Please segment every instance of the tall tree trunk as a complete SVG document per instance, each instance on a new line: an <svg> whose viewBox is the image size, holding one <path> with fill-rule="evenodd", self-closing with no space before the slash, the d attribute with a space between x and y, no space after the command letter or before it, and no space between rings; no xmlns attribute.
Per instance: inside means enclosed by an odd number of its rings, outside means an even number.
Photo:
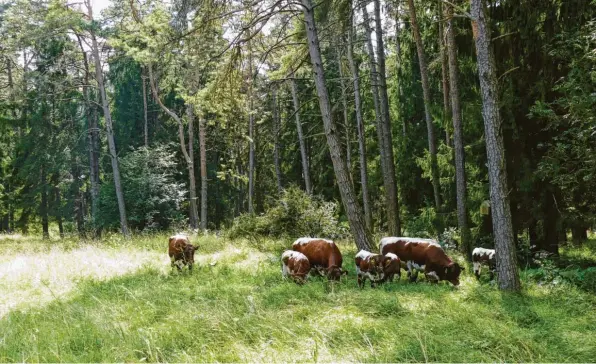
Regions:
<svg viewBox="0 0 596 364"><path fill-rule="evenodd" d="M41 170L41 182L40 180L41 188L41 203L40 212L42 223L43 239L49 239L49 228L48 209L47 176L46 166L42 163Z"/></svg>
<svg viewBox="0 0 596 364"><path fill-rule="evenodd" d="M200 163L201 185L201 210L200 229L204 232L207 228L207 202L208 183L206 155L206 127L204 118L201 114L199 117L199 133Z"/></svg>
<svg viewBox="0 0 596 364"><path fill-rule="evenodd" d="M64 231L62 214L61 207L61 196L60 191L58 187L54 186L55 197L56 209L56 218L59 230L59 234L61 239L65 238L64 237Z"/></svg>
<svg viewBox="0 0 596 364"><path fill-rule="evenodd" d="M366 138L361 108L362 104L360 92L359 73L357 64L355 62L353 54L353 25L351 24L348 33L348 37L347 55L353 82L354 90L354 98L356 118L358 138L361 185L364 211L365 217L365 221L367 229L372 230L372 219L371 206L368 185L368 171L366 155Z"/></svg>
<svg viewBox="0 0 596 364"><path fill-rule="evenodd" d="M72 190L72 194L74 197L74 207L75 219L77 227L77 231L81 239L85 238L84 215L84 199L83 194L81 190L81 178L80 161L78 155L75 159L74 157L72 166L71 171L73 178Z"/></svg>
<svg viewBox="0 0 596 364"><path fill-rule="evenodd" d="M438 22L439 28L439 42L440 54L442 69L442 79L443 101L443 123L445 130L446 145L451 147L451 138L449 130L449 104L450 106L449 97L449 79L448 58L447 53L445 50L446 47L445 42L443 22L441 18L443 13L442 10L443 5L442 0L438 0L438 17L440 21ZM446 8L451 6L446 4Z"/></svg>
<svg viewBox="0 0 596 364"><path fill-rule="evenodd" d="M308 194L312 194L313 193L311 181L309 171L309 166L305 142L300 117L300 107L297 90L296 82L293 77L291 80L291 89L293 101L295 118L297 126L298 135L301 154L302 161L303 173L305 183L305 187Z"/></svg>
<svg viewBox="0 0 596 364"><path fill-rule="evenodd" d="M279 111L279 107L277 99L277 86L273 86L272 91L273 113L273 126L274 148L274 163L278 193L281 193L283 189L282 182L282 176L280 160L279 152L280 148L279 144L280 122Z"/></svg>
<svg viewBox="0 0 596 364"><path fill-rule="evenodd" d="M186 108L188 123L188 135L189 139L188 144L188 150L189 162L188 167L190 191L189 195L190 197L190 208L189 215L190 227L194 230L199 228L196 188L196 180L194 166L194 114L192 105L188 104Z"/></svg>
<svg viewBox="0 0 596 364"><path fill-rule="evenodd" d="M142 82L143 102L144 112L144 143L145 147L148 147L148 124L147 105L146 84L146 79L145 70L143 67L142 72L141 80Z"/></svg>
<svg viewBox="0 0 596 364"><path fill-rule="evenodd" d="M346 161L348 170L350 174L350 179L352 179L351 145L350 136L348 110L347 103L346 90L341 59L340 46L342 42L342 37L340 36L337 40L336 55L339 74L340 82L341 94L341 98L343 110L344 125L346 146Z"/></svg>
<svg viewBox="0 0 596 364"><path fill-rule="evenodd" d="M401 58L401 52L400 35L401 31L400 6L400 1L398 0L396 7L395 32L395 37L396 55L395 64L396 68L395 72L396 78L396 90L397 97L398 103L401 98L402 94L402 90L400 80ZM402 126L402 136L406 137L407 129L407 123L404 119Z"/></svg>
<svg viewBox="0 0 596 364"><path fill-rule="evenodd" d="M190 219L190 226L193 230L198 228L198 216L196 200L196 187L194 171L194 163L186 148L186 143L184 133L184 126L180 117L163 104L159 96L153 72L152 65L148 63L147 67L149 78L150 88L154 98L162 110L177 122L178 128L178 134L180 147L186 163L189 176L190 199L191 213L189 217Z"/></svg>
<svg viewBox="0 0 596 364"><path fill-rule="evenodd" d="M309 50L312 67L315 78L315 82L327 141L335 173L337 183L355 242L359 249L371 250L373 246L371 239L365 225L361 208L358 204L343 155L337 126L332 118L330 101L326 85L317 32L315 25L314 10L310 0L302 0L302 9L304 13Z"/></svg>
<svg viewBox="0 0 596 364"><path fill-rule="evenodd" d="M502 132L502 122L499 108L496 69L490 43L490 29L487 23L485 9L482 0L471 0L471 12L473 33L476 47L478 68L483 106L482 112L484 121L490 188L491 209L497 261L498 283L500 290L520 291L520 282L513 236L511 213L509 203L504 143Z"/></svg>
<svg viewBox="0 0 596 364"><path fill-rule="evenodd" d="M468 223L467 198L467 191L465 169L465 155L463 137L463 131L459 90L457 58L457 50L455 40L453 17L453 10L451 5L445 5L445 17L448 22L446 38L446 42L448 58L448 67L450 83L451 106L454 132L453 137L455 156L456 182L457 210L458 225L461 233L461 245L464 253L468 260L471 261L471 238Z"/></svg>
<svg viewBox="0 0 596 364"><path fill-rule="evenodd" d="M254 113L253 106L254 108L253 97L253 80L254 80L252 60L252 50L250 40L248 43L248 50L249 54L248 58L249 64L248 92L249 126L249 164L248 177L249 181L248 198L248 210L250 214L254 214L254 187L255 183L254 179L255 171L255 143L254 136Z"/></svg>
<svg viewBox="0 0 596 364"><path fill-rule="evenodd" d="M383 33L380 10L380 0L373 0L374 4L376 40L377 44L378 76L379 94L381 110L381 122L383 138L383 145L385 149L386 169L383 173L386 180L387 191L388 225L390 235L397 236L401 236L401 225L399 215L399 205L397 193L397 187L391 125L386 77L385 52L383 37Z"/></svg>
<svg viewBox="0 0 596 364"><path fill-rule="evenodd" d="M430 111L431 104L427 65L422 41L416 15L416 11L413 0L408 0L410 16L410 21L417 49L423 91L423 95L425 110L425 118L427 126L427 130L429 150L431 161L431 172L435 203L435 207L438 213L441 209L441 202L440 189L439 172L437 158L437 150L434 132L434 126Z"/></svg>
<svg viewBox="0 0 596 364"><path fill-rule="evenodd" d="M127 223L126 210L121 181L118 159L114 137L112 121L104 83L99 52L99 49L94 31L92 29L90 33L92 44L92 51L95 62L95 67L96 79L101 97L102 105L106 126L109 151L112 167L116 193L120 217L121 230L123 235L127 237L130 235ZM86 0L89 20L93 22L93 17L91 0Z"/></svg>

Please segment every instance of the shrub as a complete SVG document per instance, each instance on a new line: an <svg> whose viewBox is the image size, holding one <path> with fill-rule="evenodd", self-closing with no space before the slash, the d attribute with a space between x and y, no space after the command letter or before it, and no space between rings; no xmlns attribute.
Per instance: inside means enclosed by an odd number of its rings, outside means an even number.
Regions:
<svg viewBox="0 0 596 364"><path fill-rule="evenodd" d="M228 233L231 238L244 237L248 235L254 235L278 237L320 236L335 239L348 236L348 229L338 222L338 205L334 202L324 201L319 197L311 196L296 187L292 187L283 191L279 199L266 212L259 216L248 214L243 214L235 219L231 228Z"/></svg>

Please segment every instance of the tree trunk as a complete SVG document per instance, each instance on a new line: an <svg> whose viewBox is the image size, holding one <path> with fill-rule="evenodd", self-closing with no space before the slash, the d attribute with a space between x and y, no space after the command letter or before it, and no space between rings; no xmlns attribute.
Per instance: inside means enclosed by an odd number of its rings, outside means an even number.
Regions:
<svg viewBox="0 0 596 364"><path fill-rule="evenodd" d="M355 242L359 249L365 249L371 251L373 246L371 239L365 225L361 208L357 202L343 155L337 126L332 118L330 101L326 85L324 72L319 45L319 41L315 25L314 10L310 0L302 0L303 9L306 25L306 30L312 67L315 78L315 83L327 141L335 173L337 183Z"/></svg>
<svg viewBox="0 0 596 364"><path fill-rule="evenodd" d="M204 232L207 228L207 204L208 180L207 173L206 150L206 127L204 117L200 114L199 121L199 137L200 159L201 188L201 210L200 229Z"/></svg>
<svg viewBox="0 0 596 364"><path fill-rule="evenodd" d="M60 191L58 187L54 187L55 194L56 212L56 218L59 229L59 234L61 239L65 238L64 237L64 231L62 214L61 207L61 196Z"/></svg>
<svg viewBox="0 0 596 364"><path fill-rule="evenodd" d="M279 144L280 122L279 111L277 99L277 87L273 85L272 91L273 113L273 126L274 148L274 163L278 193L281 193L283 189L282 182L282 175L280 161L279 151L280 147Z"/></svg>
<svg viewBox="0 0 596 364"><path fill-rule="evenodd" d="M348 109L347 104L346 89L345 85L343 72L341 58L340 46L342 42L342 37L340 36L337 40L336 55L340 81L341 94L341 98L343 110L344 126L345 133L346 151L346 161L348 170L350 175L350 179L352 180L351 144L350 140L349 125Z"/></svg>
<svg viewBox="0 0 596 364"><path fill-rule="evenodd" d="M144 114L144 144L147 149L148 146L148 124L147 109L147 105L146 84L146 80L145 71L143 67L141 79L142 83L143 100Z"/></svg>
<svg viewBox="0 0 596 364"><path fill-rule="evenodd" d="M72 193L74 197L74 207L75 219L77 226L77 231L81 239L85 238L84 215L84 197L81 191L81 178L80 161L78 156L74 158L71 172L73 176L73 183L72 187L73 191Z"/></svg>
<svg viewBox="0 0 596 364"><path fill-rule="evenodd" d="M427 130L429 150L431 161L431 172L435 203L435 208L438 213L441 209L441 205L440 186L438 164L437 159L437 151L435 139L433 122L430 111L431 104L429 80L425 54L416 15L416 11L413 0L408 0L410 16L410 21L416 45L419 60L419 64L423 91L423 95L425 110L425 118L427 126Z"/></svg>
<svg viewBox="0 0 596 364"><path fill-rule="evenodd" d="M313 194L312 186L310 178L309 170L309 166L305 142L303 134L302 125L300 119L300 106L297 91L296 81L293 77L291 80L291 89L293 101L295 118L297 127L300 148L302 161L303 173L305 183L305 187L308 194Z"/></svg>
<svg viewBox="0 0 596 364"><path fill-rule="evenodd" d="M445 6L445 16L448 22L448 25L446 42L448 58L448 67L451 90L451 106L454 132L453 133L453 138L455 157L456 181L457 215L461 236L461 244L464 254L470 262L472 249L470 232L468 224L467 197L467 190L465 170L465 154L463 138L463 131L459 90L457 58L457 50L455 40L453 17L453 10L450 4Z"/></svg>
<svg viewBox="0 0 596 364"><path fill-rule="evenodd" d="M375 24L377 48L378 72L379 95L381 110L381 122L383 138L383 145L385 149L384 155L386 160L385 164L387 168L383 173L386 180L387 191L388 225L389 234L393 236L401 236L401 225L399 215L399 204L397 194L397 187L394 157L388 94L386 79L385 51L383 37L383 33L380 10L380 0L374 0Z"/></svg>
<svg viewBox="0 0 596 364"><path fill-rule="evenodd" d="M491 210L497 260L498 284L501 290L520 291L520 282L513 236L512 222L509 201L504 144L502 132L502 122L499 108L496 69L493 56L491 51L489 26L486 21L486 14L482 0L471 0L472 27L476 47L478 68L483 106L482 112L484 121L490 189Z"/></svg>
<svg viewBox="0 0 596 364"><path fill-rule="evenodd" d="M400 8L400 4L398 0L396 10L395 33L396 59L395 63L396 67L395 73L396 77L396 86L397 102L401 99L402 94L402 90L400 82L401 56L400 32L401 32ZM402 136L406 137L407 129L407 123L404 119L402 126Z"/></svg>
<svg viewBox="0 0 596 364"><path fill-rule="evenodd" d="M248 59L249 63L248 94L248 98L249 106L248 104L249 120L249 163L248 178L249 182L248 195L248 210L249 214L254 214L254 187L255 183L254 179L255 171L255 156L254 123L254 112L253 108L254 106L252 92L253 94L253 81L252 48L249 40L248 45L248 50L249 54Z"/></svg>
<svg viewBox="0 0 596 364"><path fill-rule="evenodd" d="M372 219L371 206L368 185L368 171L366 155L366 137L364 128L361 108L362 104L360 92L360 88L358 67L355 62L353 55L353 25L350 25L350 28L348 32L348 40L347 55L350 68L352 74L352 78L354 89L354 98L356 118L358 138L361 185L365 220L367 229L372 230Z"/></svg>
<svg viewBox="0 0 596 364"><path fill-rule="evenodd" d="M42 223L43 239L49 239L49 230L48 209L48 205L47 182L47 174L45 165L42 164L41 169L41 179L40 183L41 185L41 201L40 212Z"/></svg>
<svg viewBox="0 0 596 364"><path fill-rule="evenodd" d="M449 109L450 104L449 99L449 88L450 82L449 78L448 59L447 52L445 51L446 45L445 46L446 41L444 35L444 31L443 22L441 18L443 13L442 10L442 0L438 0L438 13L439 23L438 21L439 29L439 42L440 54L442 69L442 79L443 101L443 123L445 130L446 145L451 147L451 138L449 130ZM444 4L447 9L451 5ZM450 26L449 29L453 29Z"/></svg>
<svg viewBox="0 0 596 364"><path fill-rule="evenodd" d="M188 104L186 108L188 123L188 135L189 139L188 144L188 152L189 160L188 167L190 191L189 190L190 202L190 208L189 215L190 227L194 230L199 228L196 188L196 180L194 166L194 115L192 105Z"/></svg>
<svg viewBox="0 0 596 364"><path fill-rule="evenodd" d="M122 234L127 237L130 236L127 223L125 203L122 189L121 180L114 136L112 121L104 83L99 52L99 49L94 31L91 29L90 34L92 42L92 47L93 57L95 61L95 68L96 78L102 102L102 106L106 125L109 151L112 167L116 193L118 204ZM86 0L89 20L93 22L93 16L92 11L91 0Z"/></svg>

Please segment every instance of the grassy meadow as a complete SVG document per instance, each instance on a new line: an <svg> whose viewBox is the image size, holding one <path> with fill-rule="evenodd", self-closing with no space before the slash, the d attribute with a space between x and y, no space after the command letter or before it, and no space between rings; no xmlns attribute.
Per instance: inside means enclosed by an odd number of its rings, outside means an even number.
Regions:
<svg viewBox="0 0 596 364"><path fill-rule="evenodd" d="M0 236L0 362L140 362L313 362L317 361L412 362L593 362L596 358L596 296L569 283L537 284L523 272L524 288L522 295L501 293L490 282L476 282L468 266L458 289L447 284L431 285L422 280L414 285L404 280L372 290L368 284L362 291L357 287L353 259L355 247L350 243L340 244L350 276L333 286L318 277L303 286L282 280L279 256L292 242L267 240L235 241L210 236L192 240L199 243L198 265L192 274L172 272L166 251L167 239L164 234L123 240L115 235L98 242L83 243L72 240L44 242L34 237ZM571 254L590 255L593 249Z"/></svg>

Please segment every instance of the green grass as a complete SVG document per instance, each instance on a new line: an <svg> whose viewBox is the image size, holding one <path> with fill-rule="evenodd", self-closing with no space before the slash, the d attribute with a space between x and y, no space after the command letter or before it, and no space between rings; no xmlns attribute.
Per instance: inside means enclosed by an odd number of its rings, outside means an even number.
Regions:
<svg viewBox="0 0 596 364"><path fill-rule="evenodd" d="M301 287L281 279L279 256L291 241L227 241L223 238L207 237L199 240L198 267L192 275L170 271L165 236L138 237L126 242L115 236L98 243L85 244L72 241L46 243L31 238L0 237L0 362L28 361L33 362L166 361L170 362L207 361L232 362L363 361L368 362L421 361L462 362L590 362L596 360L596 297L569 284L539 285L525 281L523 294L503 294L490 284L478 284L467 268L459 289L446 284L430 285L423 281L413 285L402 281L374 289L357 287L353 262L354 248L348 244L341 245L350 276L333 286L317 278Z"/></svg>

